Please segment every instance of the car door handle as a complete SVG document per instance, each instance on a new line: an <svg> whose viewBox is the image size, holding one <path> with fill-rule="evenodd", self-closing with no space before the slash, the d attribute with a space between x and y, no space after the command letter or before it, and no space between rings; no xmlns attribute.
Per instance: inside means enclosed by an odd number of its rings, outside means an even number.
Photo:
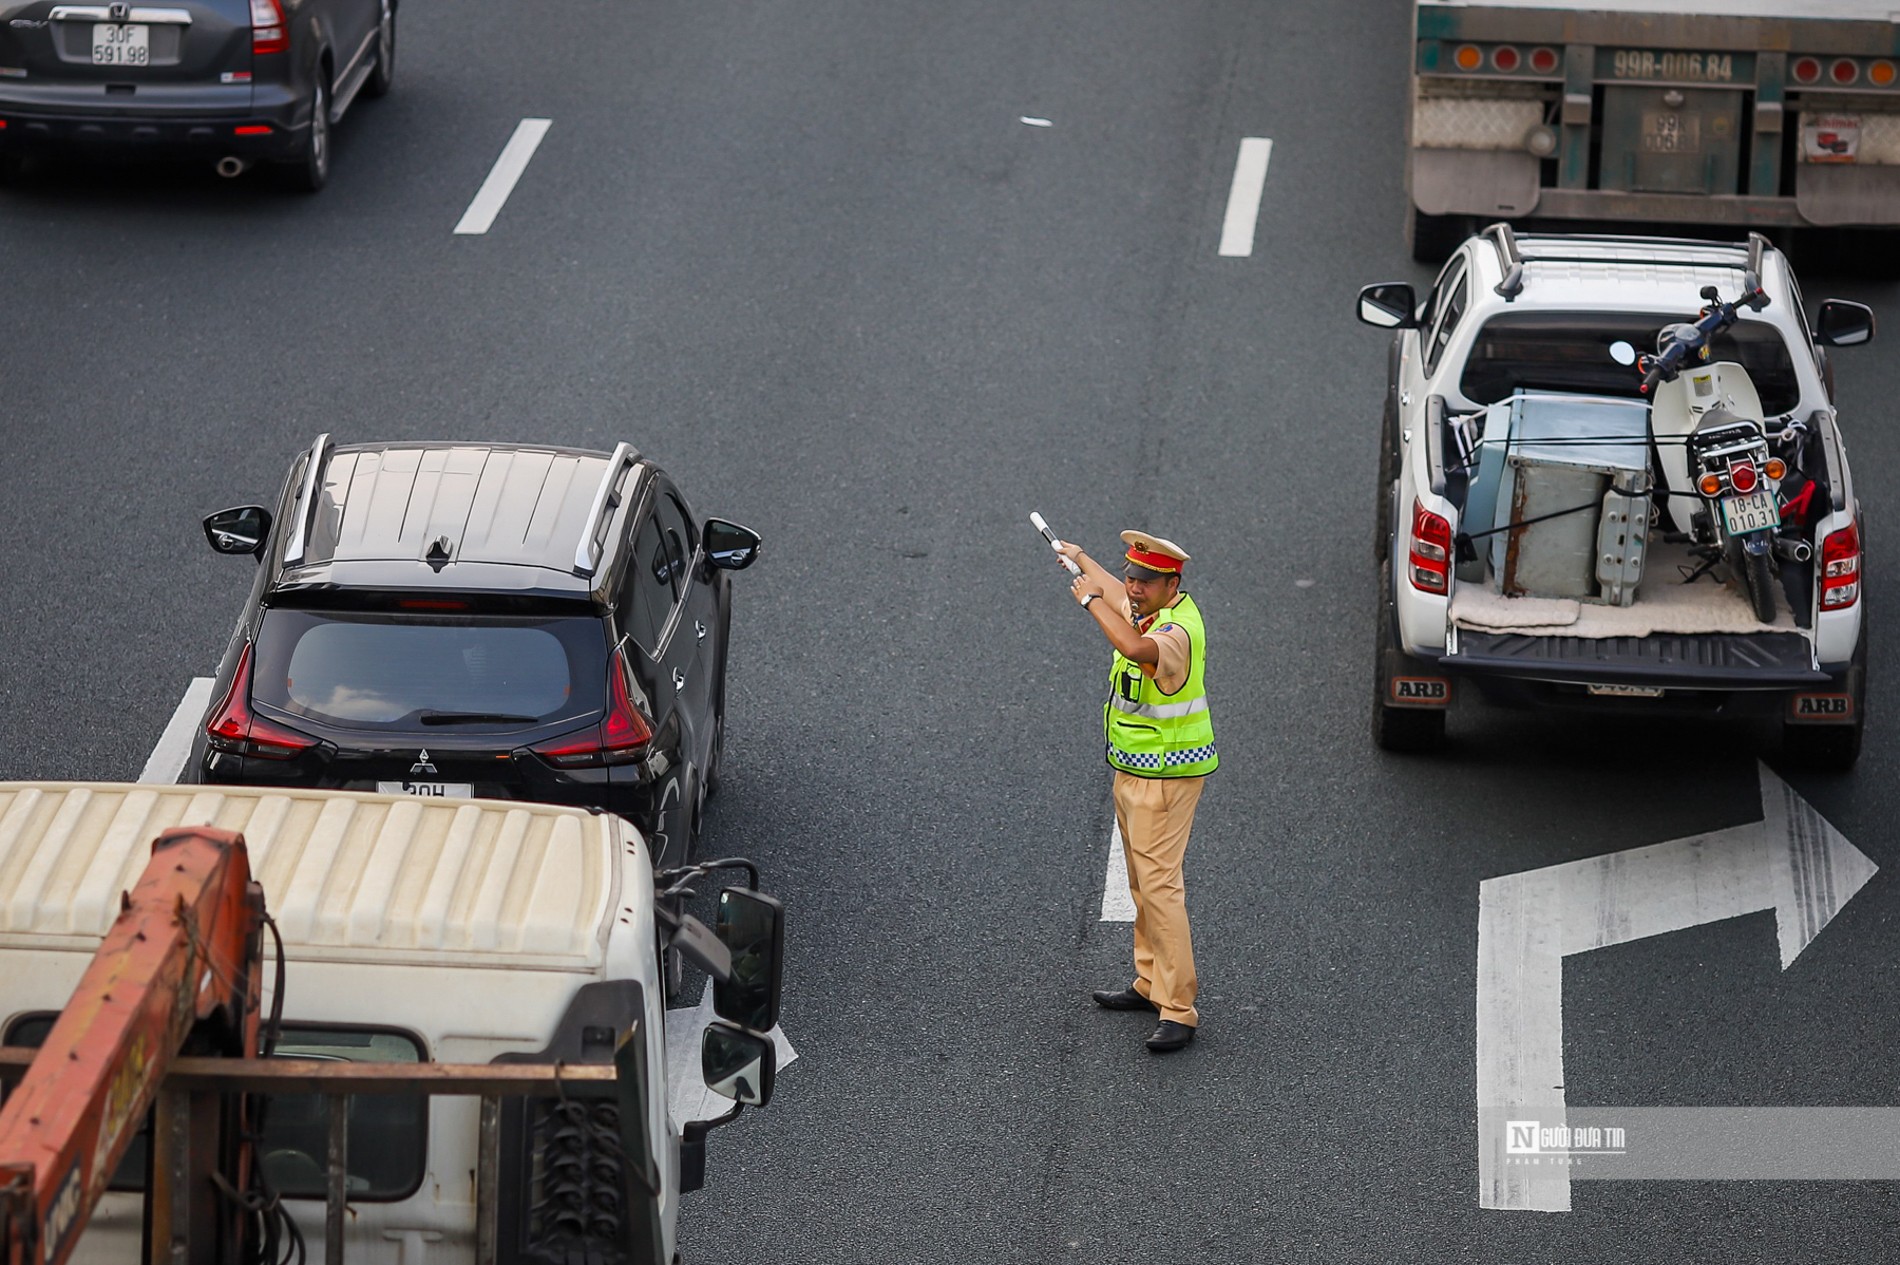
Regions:
<svg viewBox="0 0 1900 1265"><path fill-rule="evenodd" d="M696 633L696 640L703 641L709 631L705 625L699 621L695 619L694 626Z"/></svg>
<svg viewBox="0 0 1900 1265"><path fill-rule="evenodd" d="M683 691L686 685L686 677L682 669L676 667L672 671L672 679L676 692Z"/></svg>

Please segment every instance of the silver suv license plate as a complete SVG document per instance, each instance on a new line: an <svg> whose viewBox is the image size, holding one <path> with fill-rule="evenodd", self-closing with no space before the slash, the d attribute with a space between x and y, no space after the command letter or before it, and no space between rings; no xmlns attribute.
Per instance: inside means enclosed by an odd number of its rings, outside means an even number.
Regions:
<svg viewBox="0 0 1900 1265"><path fill-rule="evenodd" d="M449 798L468 798L473 796L473 784L458 783L396 781L379 781L376 786L379 794L403 794L420 797Z"/></svg>
<svg viewBox="0 0 1900 1265"><path fill-rule="evenodd" d="M1642 698L1658 698L1664 695L1664 688L1621 684L1592 684L1587 686L1588 691L1592 696L1609 697Z"/></svg>
<svg viewBox="0 0 1900 1265"><path fill-rule="evenodd" d="M145 66L149 64L149 26L144 24L122 24L98 23L93 25L91 43L92 65Z"/></svg>

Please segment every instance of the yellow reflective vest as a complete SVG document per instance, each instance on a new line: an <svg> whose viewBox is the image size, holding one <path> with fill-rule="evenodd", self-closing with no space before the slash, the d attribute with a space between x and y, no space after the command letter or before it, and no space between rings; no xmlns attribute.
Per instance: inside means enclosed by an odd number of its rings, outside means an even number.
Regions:
<svg viewBox="0 0 1900 1265"><path fill-rule="evenodd" d="M1111 671L1109 696L1104 708L1106 759L1112 767L1143 777L1186 777L1207 775L1219 767L1204 681L1206 628L1194 600L1184 593L1169 607L1155 616L1155 627L1173 624L1186 632L1190 645L1187 679L1175 694L1166 694L1139 665L1116 651Z"/></svg>

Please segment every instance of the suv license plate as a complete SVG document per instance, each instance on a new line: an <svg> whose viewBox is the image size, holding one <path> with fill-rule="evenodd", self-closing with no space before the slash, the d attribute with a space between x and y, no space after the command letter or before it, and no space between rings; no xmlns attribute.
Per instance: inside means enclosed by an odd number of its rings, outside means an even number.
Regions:
<svg viewBox="0 0 1900 1265"><path fill-rule="evenodd" d="M145 66L149 64L149 26L144 24L121 24L99 23L93 25L91 45L92 65Z"/></svg>
<svg viewBox="0 0 1900 1265"><path fill-rule="evenodd" d="M449 798L469 798L473 796L473 784L458 783L397 781L379 781L376 786L379 794L403 794L420 797Z"/></svg>
<svg viewBox="0 0 1900 1265"><path fill-rule="evenodd" d="M1607 697L1642 698L1658 698L1664 695L1664 688L1619 684L1592 684L1587 687L1589 693L1594 696Z"/></svg>
<svg viewBox="0 0 1900 1265"><path fill-rule="evenodd" d="M1764 489L1747 495L1726 497L1721 502L1728 535L1736 536L1777 528L1780 524L1778 508L1772 491Z"/></svg>

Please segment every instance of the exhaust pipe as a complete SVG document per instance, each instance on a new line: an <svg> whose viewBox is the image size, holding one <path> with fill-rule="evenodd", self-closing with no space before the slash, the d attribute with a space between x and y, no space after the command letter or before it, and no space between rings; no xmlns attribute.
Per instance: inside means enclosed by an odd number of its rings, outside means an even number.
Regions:
<svg viewBox="0 0 1900 1265"><path fill-rule="evenodd" d="M1807 542L1798 538L1787 538L1777 537L1774 541L1774 552L1781 560L1802 563L1809 561L1812 556L1812 548Z"/></svg>
<svg viewBox="0 0 1900 1265"><path fill-rule="evenodd" d="M234 178L242 174L250 165L250 161L236 156L225 156L217 161L215 168L218 175L226 179Z"/></svg>

